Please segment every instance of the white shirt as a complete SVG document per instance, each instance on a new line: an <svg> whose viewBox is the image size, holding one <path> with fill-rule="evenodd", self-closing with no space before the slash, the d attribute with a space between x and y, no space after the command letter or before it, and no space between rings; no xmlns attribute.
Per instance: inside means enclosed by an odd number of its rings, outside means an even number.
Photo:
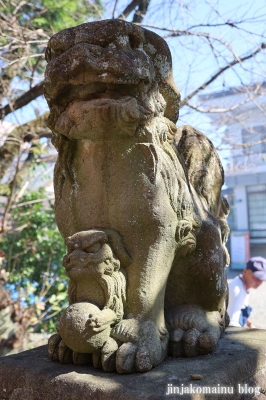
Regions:
<svg viewBox="0 0 266 400"><path fill-rule="evenodd" d="M230 322L229 326L242 327L239 323L240 313L241 315L241 309L248 305L249 297L249 291L248 293L245 287L244 282L239 276L237 276L230 282L229 283L229 302L227 310L228 313L230 318Z"/></svg>

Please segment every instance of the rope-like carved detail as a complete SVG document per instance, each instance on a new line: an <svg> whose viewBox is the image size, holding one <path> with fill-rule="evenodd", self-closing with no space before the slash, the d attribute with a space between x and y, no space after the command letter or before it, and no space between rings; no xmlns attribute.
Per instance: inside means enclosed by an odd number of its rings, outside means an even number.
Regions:
<svg viewBox="0 0 266 400"><path fill-rule="evenodd" d="M117 316L117 322L122 320L124 313L124 309L123 305L125 304L126 298L126 282L124 274L120 271L115 271L110 275L103 274L100 279L100 283L104 290L106 299L106 303L104 308L109 308L115 312Z"/></svg>

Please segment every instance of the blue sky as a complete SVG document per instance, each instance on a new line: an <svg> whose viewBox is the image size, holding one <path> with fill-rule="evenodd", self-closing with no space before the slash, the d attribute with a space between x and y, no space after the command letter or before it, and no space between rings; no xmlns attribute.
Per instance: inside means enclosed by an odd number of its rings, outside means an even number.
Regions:
<svg viewBox="0 0 266 400"><path fill-rule="evenodd" d="M240 57L257 48L262 42L266 42L265 34L266 8L265 0L236 0L232 1L226 0L219 1L195 0L168 0L164 1L156 0L151 0L149 10L143 22L143 26L151 25L153 30L165 38L170 33L154 27L181 30L189 29L194 35L185 35L173 38L166 38L172 53L174 77L182 98L186 96L206 81L215 73L233 59L234 55ZM209 86L203 93L224 90L228 88L265 80L265 63L266 49L255 58L229 70ZM47 110L46 102L42 97L38 99L15 113L6 117L7 121L24 123ZM179 125L190 124L207 133L213 131L209 119L206 115L191 111L187 106L181 109ZM105 0L106 10L105 17L110 19L115 1ZM115 16L124 9L125 1L117 1L117 9ZM224 25L225 21L230 23L234 21L240 22L239 29ZM203 35L208 32L212 38L201 37L196 35ZM196 97L191 100L192 104L197 104Z"/></svg>

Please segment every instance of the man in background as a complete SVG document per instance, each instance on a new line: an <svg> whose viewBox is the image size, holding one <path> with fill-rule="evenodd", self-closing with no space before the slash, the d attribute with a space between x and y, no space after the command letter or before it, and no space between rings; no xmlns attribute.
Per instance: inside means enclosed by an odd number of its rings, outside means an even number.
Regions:
<svg viewBox="0 0 266 400"><path fill-rule="evenodd" d="M246 325L250 328L254 328L254 327L250 319L251 308L249 305L249 291L251 288L256 289L266 280L266 259L260 256L251 258L247 263L246 267L243 271L242 275L235 277L229 284L229 302L227 310L230 318L230 322L229 326L242 327Z"/></svg>

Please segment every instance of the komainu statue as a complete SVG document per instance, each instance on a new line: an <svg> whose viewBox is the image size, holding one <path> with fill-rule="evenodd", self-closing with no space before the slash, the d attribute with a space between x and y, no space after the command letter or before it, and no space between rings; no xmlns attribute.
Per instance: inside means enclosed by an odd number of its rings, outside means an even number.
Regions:
<svg viewBox="0 0 266 400"><path fill-rule="evenodd" d="M226 309L227 288L225 270L229 262L225 244L228 234L226 219L230 207L220 193L224 178L220 160L211 142L203 134L189 126L176 128L180 99L179 92L173 81L171 54L165 41L153 32L121 20L106 20L85 24L59 32L50 39L46 52L47 66L45 81L45 95L51 111L49 121L58 155L54 176L56 221L67 246L67 254L62 261L69 279L69 305L57 323L58 334L51 336L48 347L50 359L79 364L93 363L96 368L123 373L137 371L144 372L159 364L168 354L175 357L206 354L215 348L222 332L228 324Z"/></svg>

